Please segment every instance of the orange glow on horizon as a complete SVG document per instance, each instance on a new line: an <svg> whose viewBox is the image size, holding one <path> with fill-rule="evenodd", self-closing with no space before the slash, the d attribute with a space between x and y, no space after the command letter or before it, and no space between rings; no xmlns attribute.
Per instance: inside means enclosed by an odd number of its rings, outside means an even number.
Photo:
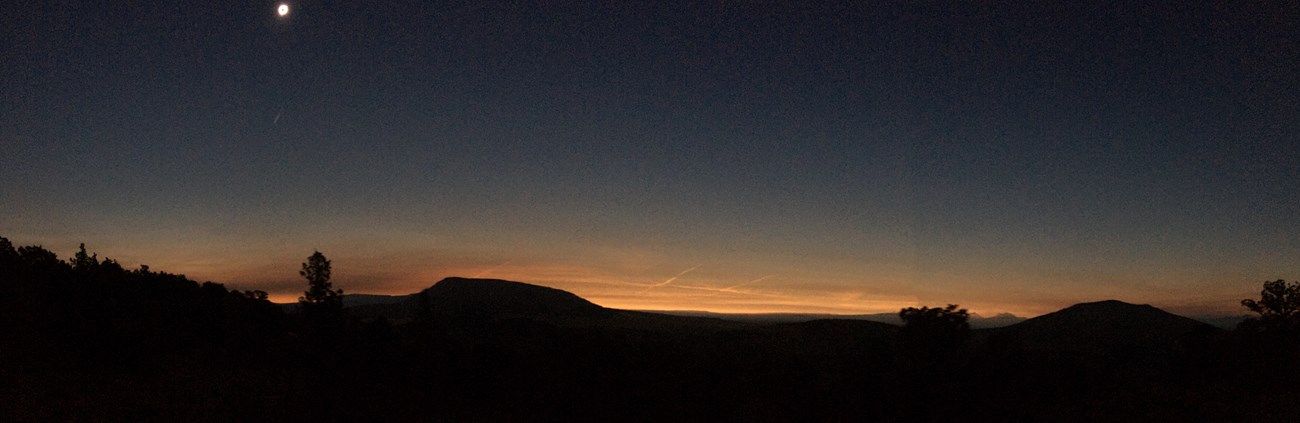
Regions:
<svg viewBox="0 0 1300 423"><path fill-rule="evenodd" d="M785 313L798 314L830 314L847 315L892 313L906 307L939 306L947 302L922 301L911 295L889 295L869 296L859 292L804 292L796 290L741 290L733 288L690 285L670 285L655 289L653 283L636 283L623 280L590 277L548 281L532 279L508 271L481 277L515 281L564 290L603 307L628 310L671 311L690 311L743 314ZM1050 301L1028 304L993 302L956 302L973 313L985 317L1008 313L1021 317L1034 317L1059 310L1077 303L1113 299L1100 297L1070 301ZM1185 315L1244 314L1237 310L1235 300L1215 301L1184 300L1152 304L1167 311ZM348 289L346 284L335 284L353 294L402 295L412 294L431 286L444 277L436 277L411 283L407 289L396 283L391 288L379 290L362 290ZM270 292L271 301L279 303L297 302L302 291ZM1124 298L1114 298L1140 305L1151 302Z"/></svg>
<svg viewBox="0 0 1300 423"><path fill-rule="evenodd" d="M897 272L890 268L854 268L835 263L799 266L755 260L731 263L686 261L639 250L608 249L596 252L558 252L552 255L508 255L479 251L452 252L436 250L410 253L401 245L364 255L333 253L349 250L347 244L319 246L334 263L334 286L350 294L402 295L416 293L449 276L503 279L562 289L604 307L637 310L682 310L727 313L788 313L855 314L890 313L905 307L954 303L985 317L1005 312L1028 318L1058 310L1076 303L1114 299L1140 304L1147 303L1181 315L1245 314L1238 301L1258 294L1258 282L1269 277L1236 277L1233 282L1214 285L1214 289L1172 295L1164 286L1187 280L1182 274L1132 277L1145 282L1145 287L1114 276L1108 283L1069 280L1041 282L1043 275L996 271L983 274ZM193 280L223 282L229 289L266 291L275 303L295 303L306 286L297 272L307 253L280 245L243 245L234 240L181 248L152 240L136 245L120 241L106 245L88 243L87 247L102 258L113 258L129 269L148 263L153 270L185 275ZM76 248L76 243L45 243L46 247L66 259ZM1226 280L1227 276L1212 275L1201 277ZM39 244L19 238L14 243ZM589 257L583 260L563 259L570 256Z"/></svg>

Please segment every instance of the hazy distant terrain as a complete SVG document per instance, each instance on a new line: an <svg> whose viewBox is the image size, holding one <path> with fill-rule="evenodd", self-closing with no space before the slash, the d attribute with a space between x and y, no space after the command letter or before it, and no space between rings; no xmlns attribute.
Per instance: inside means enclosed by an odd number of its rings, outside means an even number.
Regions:
<svg viewBox="0 0 1300 423"><path fill-rule="evenodd" d="M901 325L903 322L897 313L858 314L854 315L787 313L756 313L752 314L738 313L719 313L700 311L649 311L649 312L683 316L708 317L741 322L762 323L794 323L828 319L861 320ZM990 317L971 315L970 324L972 328L989 328L1005 326L1021 322L1027 319L1010 314L1000 314Z"/></svg>
<svg viewBox="0 0 1300 423"><path fill-rule="evenodd" d="M851 314L781 313L722 313L703 311L675 310L638 310L643 312L688 317L703 317L747 323L795 323L828 319L861 320L901 325L903 322L897 313ZM344 307L359 307L400 303L409 299L412 295L393 295L349 294L344 297ZM1028 319L1008 313L1002 313L989 317L973 314L970 318L970 326L974 329L994 328L1013 325ZM1241 315L1196 315L1189 318L1223 329L1231 329L1250 316ZM293 310L297 304L284 304L287 310Z"/></svg>

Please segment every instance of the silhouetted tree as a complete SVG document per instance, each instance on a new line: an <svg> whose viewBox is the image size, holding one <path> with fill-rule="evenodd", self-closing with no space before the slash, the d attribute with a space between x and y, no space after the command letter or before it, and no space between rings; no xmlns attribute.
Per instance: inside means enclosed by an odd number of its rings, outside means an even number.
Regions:
<svg viewBox="0 0 1300 423"><path fill-rule="evenodd" d="M18 254L8 238L0 237L0 265L8 266L15 265L18 261Z"/></svg>
<svg viewBox="0 0 1300 423"><path fill-rule="evenodd" d="M1300 411L1292 411L1295 403L1292 399L1300 390L1294 382L1300 377L1300 319L1300 283L1288 283L1284 280L1265 281L1259 300L1245 299L1240 304L1259 315L1241 322L1234 333L1235 356L1239 359L1233 372L1238 385L1244 386L1246 391L1259 398L1289 398L1257 409L1267 411L1254 420L1294 420L1294 415L1300 415Z"/></svg>
<svg viewBox="0 0 1300 423"><path fill-rule="evenodd" d="M266 291L258 290L244 290L241 295L246 298L254 300L268 300L269 295Z"/></svg>
<svg viewBox="0 0 1300 423"><path fill-rule="evenodd" d="M75 270L84 271L90 270L98 266L97 254L91 255L87 254L84 242L79 245L79 250L69 262L69 263Z"/></svg>
<svg viewBox="0 0 1300 423"><path fill-rule="evenodd" d="M46 270L50 270L61 267L67 269L67 264L62 262L58 259L56 254L39 246L23 246L17 248L17 253L20 261L25 266L32 269Z"/></svg>
<svg viewBox="0 0 1300 423"><path fill-rule="evenodd" d="M938 421L951 419L959 414L962 391L959 373L963 355L962 347L969 336L968 311L951 304L944 308L911 307L900 310L899 315L905 326L899 331L900 341L900 363L904 378L894 387L900 395L898 405L902 413L926 421Z"/></svg>
<svg viewBox="0 0 1300 423"><path fill-rule="evenodd" d="M336 303L341 304L343 289L334 290L330 281L331 271L331 263L320 251L315 251L302 266L300 273L308 282L308 290L304 292L304 296L300 298L300 302L311 304L329 304Z"/></svg>
<svg viewBox="0 0 1300 423"><path fill-rule="evenodd" d="M958 309L957 305L951 304L944 308L912 307L902 309L898 314L905 324L900 333L904 346L917 358L929 360L943 360L953 355L956 351L968 338L970 330L968 320L969 316L966 309Z"/></svg>
<svg viewBox="0 0 1300 423"><path fill-rule="evenodd" d="M1239 328L1250 331L1274 332L1281 334L1296 334L1300 328L1300 282L1288 284L1285 280L1280 279L1275 281L1265 281L1260 300L1246 299L1240 303L1251 311L1259 314L1259 317L1250 319L1242 323Z"/></svg>
<svg viewBox="0 0 1300 423"><path fill-rule="evenodd" d="M102 261L98 263L98 268L103 272L111 274L118 275L123 274L125 270L117 261L109 258L107 258Z"/></svg>
<svg viewBox="0 0 1300 423"><path fill-rule="evenodd" d="M330 281L331 271L331 262L320 251L315 251L302 266L300 273L308 282L308 289L304 292L304 296L299 299L303 315L309 325L309 329L318 342L332 339L341 332L343 327L342 300L343 291L333 289Z"/></svg>
<svg viewBox="0 0 1300 423"><path fill-rule="evenodd" d="M951 337L964 337L969 333L968 314L967 309L958 309L958 305L951 304L943 308L934 308L924 307L918 308L910 307L901 310L899 314L904 323L904 332L947 335Z"/></svg>

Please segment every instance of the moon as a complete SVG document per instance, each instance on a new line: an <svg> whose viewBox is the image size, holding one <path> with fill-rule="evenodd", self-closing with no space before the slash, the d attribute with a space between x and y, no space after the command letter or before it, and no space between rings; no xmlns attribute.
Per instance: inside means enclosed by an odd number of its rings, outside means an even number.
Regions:
<svg viewBox="0 0 1300 423"><path fill-rule="evenodd" d="M278 5L276 12L277 12L278 16L283 17L287 16L290 10L290 9L287 3L282 3Z"/></svg>

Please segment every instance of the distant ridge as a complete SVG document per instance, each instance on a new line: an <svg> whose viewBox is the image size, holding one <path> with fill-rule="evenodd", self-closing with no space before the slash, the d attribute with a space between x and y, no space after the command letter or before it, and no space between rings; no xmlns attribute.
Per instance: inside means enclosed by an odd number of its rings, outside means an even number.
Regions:
<svg viewBox="0 0 1300 423"><path fill-rule="evenodd" d="M461 318L490 317L496 318L511 317L525 317L594 316L605 309L567 291L519 282L494 279L480 279L449 277L415 295L426 297L434 314ZM417 297L407 301L419 301Z"/></svg>
<svg viewBox="0 0 1300 423"><path fill-rule="evenodd" d="M1196 320L1166 312L1150 305L1139 305L1116 300L1094 302L1077 304L1058 311L1030 319L1021 323L994 330L1005 339L1016 339L1028 348L1039 349L1045 348L1084 351L1110 351L1135 348L1154 350L1173 350L1185 336L1195 331L1218 332L1218 328Z"/></svg>
<svg viewBox="0 0 1300 423"><path fill-rule="evenodd" d="M873 326L853 325L830 325L830 321L855 321L896 326L902 324L895 313L844 315L784 313L764 314L731 314L691 311L632 311L605 308L564 290L508 280L448 277L415 294L391 296L357 294L345 296L345 305L354 316L365 318L385 317L397 321L410 321L424 311L440 321L495 321L523 319L567 326L638 328L652 330L728 329L756 325L796 325L790 327L845 327L860 331ZM1206 323L1169 313L1149 305L1107 300L1073 305L1064 309L1027 320L1013 315L1002 314L986 318L972 315L971 326L981 332L979 338L1013 343L1031 349L1089 352L1110 352L1127 349L1172 350L1192 332L1216 333L1222 330Z"/></svg>
<svg viewBox="0 0 1300 423"><path fill-rule="evenodd" d="M345 294L342 299L344 307L353 307L378 304L392 304L401 302L406 300L409 295L390 295L368 294Z"/></svg>
<svg viewBox="0 0 1300 423"><path fill-rule="evenodd" d="M897 312L890 313L858 314L851 315L812 313L721 313L702 311L665 311L643 310L647 312L679 316L708 317L739 322L768 324L773 323L798 323L819 320L853 320L877 322L900 326L904 323ZM1002 313L989 317L985 317L975 314L971 314L969 323L973 329L998 328L1022 322L1027 319L1007 313Z"/></svg>

